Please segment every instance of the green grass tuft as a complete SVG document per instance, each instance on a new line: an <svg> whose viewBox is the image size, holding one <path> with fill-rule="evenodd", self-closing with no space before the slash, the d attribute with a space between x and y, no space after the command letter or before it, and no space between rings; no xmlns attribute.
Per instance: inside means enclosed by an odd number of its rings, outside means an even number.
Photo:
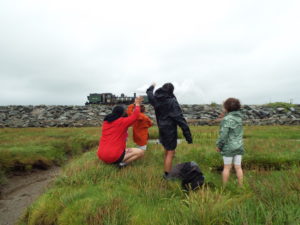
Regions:
<svg viewBox="0 0 300 225"><path fill-rule="evenodd" d="M296 107L296 105L291 103L283 102L273 102L275 103L271 103L265 104L265 106L273 108L286 108L284 109L288 110L292 107Z"/></svg>
<svg viewBox="0 0 300 225"><path fill-rule="evenodd" d="M93 147L98 145L100 129L98 128L24 128L20 129L10 128L0 129L0 184L4 182L5 174L17 171L29 171L33 169L46 169L54 165L62 165L71 156L77 155Z"/></svg>

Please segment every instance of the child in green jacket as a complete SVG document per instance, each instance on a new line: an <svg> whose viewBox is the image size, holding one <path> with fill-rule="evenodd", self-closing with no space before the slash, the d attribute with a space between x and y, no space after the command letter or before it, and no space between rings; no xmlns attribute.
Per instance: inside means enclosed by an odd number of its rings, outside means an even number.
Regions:
<svg viewBox="0 0 300 225"><path fill-rule="evenodd" d="M216 144L217 146L216 150L223 156L224 166L222 174L223 183L224 185L227 183L232 165L233 163L237 176L239 185L241 186L243 182L243 171L241 166L242 156L244 153L243 140L243 136L242 115L240 111L241 106L239 100L234 98L228 98L223 104L225 112L225 116L222 121L220 127L219 137Z"/></svg>

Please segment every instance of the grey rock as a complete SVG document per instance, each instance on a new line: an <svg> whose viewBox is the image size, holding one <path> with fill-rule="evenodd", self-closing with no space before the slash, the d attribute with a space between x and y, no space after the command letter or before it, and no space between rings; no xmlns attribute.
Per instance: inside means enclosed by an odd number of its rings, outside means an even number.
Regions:
<svg viewBox="0 0 300 225"><path fill-rule="evenodd" d="M67 117L63 116L62 116L57 119L61 121L62 120L67 120Z"/></svg>
<svg viewBox="0 0 300 225"><path fill-rule="evenodd" d="M284 112L285 110L285 108L280 107L275 109L277 110L275 111L280 112Z"/></svg>
<svg viewBox="0 0 300 225"><path fill-rule="evenodd" d="M244 105L243 108L246 110L252 110L252 107L248 105Z"/></svg>
<svg viewBox="0 0 300 225"><path fill-rule="evenodd" d="M5 120L6 118L6 114L4 113L0 113L0 120Z"/></svg>

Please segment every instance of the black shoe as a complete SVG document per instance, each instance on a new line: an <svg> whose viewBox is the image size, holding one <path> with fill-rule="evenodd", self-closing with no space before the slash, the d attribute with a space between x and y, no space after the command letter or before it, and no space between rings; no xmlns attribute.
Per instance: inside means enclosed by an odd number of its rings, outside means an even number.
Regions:
<svg viewBox="0 0 300 225"><path fill-rule="evenodd" d="M169 175L170 174L163 174L163 176L162 176L164 180L167 180L168 181L172 179Z"/></svg>
<svg viewBox="0 0 300 225"><path fill-rule="evenodd" d="M122 162L120 163L116 166L120 169L124 168L129 164Z"/></svg>

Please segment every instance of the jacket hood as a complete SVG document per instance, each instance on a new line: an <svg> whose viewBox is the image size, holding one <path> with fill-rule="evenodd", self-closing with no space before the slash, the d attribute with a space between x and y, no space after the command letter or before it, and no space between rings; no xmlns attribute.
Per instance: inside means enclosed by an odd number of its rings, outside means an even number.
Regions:
<svg viewBox="0 0 300 225"><path fill-rule="evenodd" d="M231 111L233 112L228 112L230 113L226 114L234 117L237 117L242 119L243 117L243 115L241 111Z"/></svg>
<svg viewBox="0 0 300 225"><path fill-rule="evenodd" d="M106 116L105 115L104 121L112 122L123 116L123 115L125 111L124 107L122 106L115 106L112 111L112 113L111 113Z"/></svg>
<svg viewBox="0 0 300 225"><path fill-rule="evenodd" d="M167 91L162 88L160 88L156 90L154 96L158 99L166 99L175 97L174 94L171 94L167 92Z"/></svg>

